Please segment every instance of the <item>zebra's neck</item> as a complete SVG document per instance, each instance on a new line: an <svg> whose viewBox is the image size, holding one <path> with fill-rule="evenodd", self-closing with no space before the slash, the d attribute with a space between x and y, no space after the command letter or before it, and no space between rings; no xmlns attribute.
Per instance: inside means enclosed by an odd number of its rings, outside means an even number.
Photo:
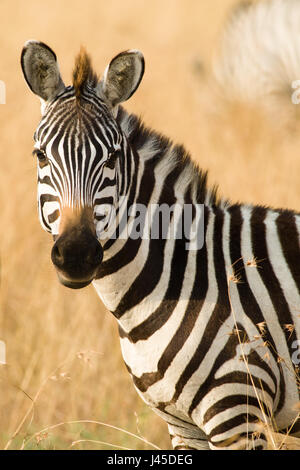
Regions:
<svg viewBox="0 0 300 470"><path fill-rule="evenodd" d="M200 170L193 162L183 147L178 145L174 145L170 140L147 128L143 124L136 116L127 114L121 107L118 114L117 120L126 138L129 150L124 153L129 162L123 162L122 175L120 175L120 186L127 189L124 195L129 205L136 204L148 208L154 205L171 207L176 204L180 206L187 205L194 206L203 204L207 207L214 206L224 206L225 202L218 199L216 188L208 189L207 184L207 173ZM107 239L104 244L104 258L96 280L94 284L105 305L118 319L122 327L127 332L131 330L131 317L130 313L138 304L138 311L141 307L145 317L156 309L156 304L160 304L161 294L166 288L165 284L169 282L170 261L175 249L177 258L186 257L185 240L171 239L151 239L114 237ZM129 178L124 176L126 172L131 174ZM137 311L133 315L140 315ZM121 179L127 178L125 182Z"/></svg>

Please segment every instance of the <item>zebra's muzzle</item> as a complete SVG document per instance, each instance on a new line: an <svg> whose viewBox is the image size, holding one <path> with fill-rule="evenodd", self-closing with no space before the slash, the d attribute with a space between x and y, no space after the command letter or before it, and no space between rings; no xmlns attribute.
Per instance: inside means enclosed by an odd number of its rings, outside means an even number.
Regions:
<svg viewBox="0 0 300 470"><path fill-rule="evenodd" d="M103 251L101 246L94 234L89 230L82 227L74 227L57 238L51 252L51 259L56 269L59 281L65 286L71 288L76 289L85 287L92 282L102 261L103 255Z"/></svg>
<svg viewBox="0 0 300 470"><path fill-rule="evenodd" d="M85 287L89 285L92 281L92 279L88 281L82 282L78 281L74 282L75 281L70 281L66 280L59 275L59 273L58 272L58 276L60 283L66 287L74 289L80 289Z"/></svg>

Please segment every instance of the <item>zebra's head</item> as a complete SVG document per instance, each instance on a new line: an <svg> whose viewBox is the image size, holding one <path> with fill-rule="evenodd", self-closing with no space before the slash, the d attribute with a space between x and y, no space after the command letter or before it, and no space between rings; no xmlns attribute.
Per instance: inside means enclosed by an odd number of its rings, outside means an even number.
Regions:
<svg viewBox="0 0 300 470"><path fill-rule="evenodd" d="M116 120L118 105L128 99L136 91L144 72L144 60L142 54L136 50L125 51L114 57L104 72L103 78L99 81L93 70L88 56L82 48L75 62L72 86L65 86L61 77L55 53L44 42L28 41L24 46L21 57L21 64L25 79L33 93L40 97L42 118L34 135L34 153L37 159L38 173L38 202L40 222L43 228L52 234L55 242L52 250L51 257L61 283L72 288L80 288L89 284L95 277L103 257L103 251L99 240L98 225L102 218L101 207L114 204L118 194L118 187L122 158L127 147L126 138Z"/></svg>

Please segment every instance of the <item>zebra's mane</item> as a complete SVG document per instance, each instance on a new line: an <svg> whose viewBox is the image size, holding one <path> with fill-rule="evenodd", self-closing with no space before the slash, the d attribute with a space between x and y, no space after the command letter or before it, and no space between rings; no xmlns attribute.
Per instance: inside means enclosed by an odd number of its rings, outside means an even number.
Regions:
<svg viewBox="0 0 300 470"><path fill-rule="evenodd" d="M176 168L183 179L191 185L196 192L196 199L197 203L204 203L211 206L227 206L229 202L220 198L218 194L218 187L215 185L209 188L207 183L208 173L199 167L193 160L183 145L176 145L168 138L154 130L149 128L143 123L142 119L133 114L129 114L120 106L117 118L118 123L127 137L130 144L139 154L143 158L149 159L152 155L154 159L166 159L166 165L170 167L170 171Z"/></svg>
<svg viewBox="0 0 300 470"><path fill-rule="evenodd" d="M75 60L75 65L73 71L73 86L75 91L75 95L77 99L79 99L85 86L88 84L93 87L96 87L98 80L98 76L94 71L92 65L90 57L87 53L85 49L81 47L80 51Z"/></svg>

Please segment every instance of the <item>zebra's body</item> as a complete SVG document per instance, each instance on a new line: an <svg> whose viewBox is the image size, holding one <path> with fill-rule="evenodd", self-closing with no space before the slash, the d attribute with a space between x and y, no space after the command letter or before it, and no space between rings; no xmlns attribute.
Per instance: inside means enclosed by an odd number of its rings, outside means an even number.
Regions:
<svg viewBox="0 0 300 470"><path fill-rule="evenodd" d="M196 168L183 148L145 127L135 116L127 114L118 104L128 98L137 87L143 72L143 61L136 51L121 54L112 61L99 85L91 72L86 56L78 60L77 69L83 68L74 78L74 87L65 88L55 68L56 60L54 53L41 43L31 42L24 47L22 65L26 80L43 101L43 117L35 135L39 164L39 209L42 226L52 233L56 241L52 251L52 259L62 283L70 287L83 287L92 281L104 304L118 320L123 358L138 392L147 403L167 421L175 448L225 448L265 448L267 439L258 424L275 421L278 430L292 425L297 415L296 404L299 400L295 354L300 331L300 290L299 243L300 216L290 211L231 204L217 198L216 189L207 189L206 174ZM197 206L204 204L204 246L196 250L186 250L186 238L116 237L111 218L104 224L103 206L110 203L121 221L124 202L130 204L140 204L149 209L153 204L179 205L188 204L196 212ZM40 68L40 61L50 69L45 81L34 82L35 70ZM116 83L123 89L123 99L119 98ZM177 227L182 223L181 212L175 221Z"/></svg>
<svg viewBox="0 0 300 470"><path fill-rule="evenodd" d="M267 416L267 407L273 411L277 429L288 427L297 415L294 405L299 399L292 356L300 332L299 291L300 271L293 261L299 258L299 216L289 211L279 211L258 207L231 205L217 201L206 188L201 196L192 200L193 204L212 200L205 213L206 243L198 252L184 250L184 241L152 241L152 249L148 243L140 261L137 278L136 257L144 251L130 241L121 248L131 255L132 261L124 264L123 253L117 249L105 251L102 267L94 284L105 305L118 318L123 357L136 387L143 398L150 406L171 415L165 420L172 423L172 416L176 416L202 429L213 438L214 428L222 422L222 416L218 420L214 410L214 401L223 400L223 408L237 407L231 412L236 418L236 425L243 429L246 415L258 417L265 422L255 395L259 393ZM150 181L157 164L165 168L165 174L153 179L153 187L147 185L149 201L153 193L161 194L166 175L171 175L172 187L180 182L182 167L179 173L173 168L173 162L164 164L163 160L168 158L169 148L157 163L156 154L152 156L153 166L143 173L145 180ZM217 383L236 380L231 402L226 392L214 392ZM201 188L201 176L195 170L193 182ZM179 198L188 192L190 180L182 188ZM164 244L154 255L155 243ZM255 392L249 374L249 370L257 388ZM214 425L205 416L211 414ZM244 360L252 362L248 369ZM292 332L287 325L296 325ZM145 140L146 149L151 132ZM192 436L197 438L197 433L193 428ZM213 370L207 365L215 363ZM169 256L163 255L164 248ZM240 370L239 375L231 373Z"/></svg>

